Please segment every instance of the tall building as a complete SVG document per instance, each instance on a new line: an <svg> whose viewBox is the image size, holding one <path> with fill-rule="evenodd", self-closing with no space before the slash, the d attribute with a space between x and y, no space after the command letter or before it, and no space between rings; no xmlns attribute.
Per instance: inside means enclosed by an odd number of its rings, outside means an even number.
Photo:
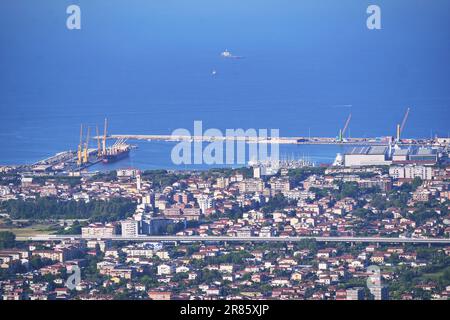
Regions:
<svg viewBox="0 0 450 320"><path fill-rule="evenodd" d="M217 179L217 187L221 189L227 188L230 183L230 179L229 178L221 177Z"/></svg>
<svg viewBox="0 0 450 320"><path fill-rule="evenodd" d="M136 182L137 190L141 190L142 186L142 179L140 174L139 173L136 177Z"/></svg>
<svg viewBox="0 0 450 320"><path fill-rule="evenodd" d="M135 220L123 220L122 222L121 220L122 236L129 237L133 237L138 236L139 232L139 222Z"/></svg>
<svg viewBox="0 0 450 320"><path fill-rule="evenodd" d="M155 194L153 193L149 193L142 197L142 204L144 204L146 206L151 207L155 206Z"/></svg>
<svg viewBox="0 0 450 320"><path fill-rule="evenodd" d="M389 175L395 179L413 179L417 177L421 178L423 180L432 180L434 175L434 168L429 166L419 165L407 165L403 166L391 166L389 169Z"/></svg>
<svg viewBox="0 0 450 320"><path fill-rule="evenodd" d="M275 192L286 192L290 191L291 187L291 183L288 177L285 177L281 178L271 178L269 182L271 189Z"/></svg>
<svg viewBox="0 0 450 320"><path fill-rule="evenodd" d="M139 222L140 226L141 234L152 235L156 235L160 234L166 230L167 226L174 223L173 219L168 219L160 217L156 217L154 218L150 218Z"/></svg>
<svg viewBox="0 0 450 320"><path fill-rule="evenodd" d="M350 288L346 290L346 300L364 300L364 288L358 287L356 288Z"/></svg>
<svg viewBox="0 0 450 320"><path fill-rule="evenodd" d="M197 201L202 214L205 214L206 210L213 207L213 198L205 195L202 195L197 198Z"/></svg>
<svg viewBox="0 0 450 320"><path fill-rule="evenodd" d="M374 300L389 300L389 294L388 289L387 287L380 284L372 286L369 288L372 295L374 296Z"/></svg>
<svg viewBox="0 0 450 320"><path fill-rule="evenodd" d="M116 235L117 231L116 225L112 224L107 224L105 225L101 223L94 223L82 228L82 236L85 237L94 237L111 236Z"/></svg>
<svg viewBox="0 0 450 320"><path fill-rule="evenodd" d="M254 178L252 179L246 179L242 181L238 184L239 192L242 193L246 193L261 192L263 191L265 186L263 180Z"/></svg>
<svg viewBox="0 0 450 320"><path fill-rule="evenodd" d="M134 178L138 175L140 175L140 171L137 169L130 168L128 169L120 169L116 171L117 175L117 177L122 178Z"/></svg>

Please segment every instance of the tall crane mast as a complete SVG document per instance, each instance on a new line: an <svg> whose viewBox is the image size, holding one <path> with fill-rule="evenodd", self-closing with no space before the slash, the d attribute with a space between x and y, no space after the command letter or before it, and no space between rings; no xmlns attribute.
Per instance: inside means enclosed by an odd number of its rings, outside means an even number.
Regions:
<svg viewBox="0 0 450 320"><path fill-rule="evenodd" d="M409 106L406 111L401 124L397 124L397 134L396 141L399 142L404 128L409 115L410 110Z"/></svg>
<svg viewBox="0 0 450 320"><path fill-rule="evenodd" d="M80 166L82 162L82 148L83 128L83 124L81 124L80 129L80 139L78 147L77 158L77 165Z"/></svg>
<svg viewBox="0 0 450 320"><path fill-rule="evenodd" d="M88 127L87 130L87 135L85 145L83 160L83 163L88 163L89 152L88 147L89 149L90 127Z"/></svg>
<svg viewBox="0 0 450 320"><path fill-rule="evenodd" d="M98 125L96 127L97 146L97 155L100 159L102 152L100 140Z"/></svg>
<svg viewBox="0 0 450 320"><path fill-rule="evenodd" d="M105 118L104 123L104 130L103 139L102 144L103 142L102 149L103 147L102 155L106 155L107 152L106 147L107 128L107 118Z"/></svg>
<svg viewBox="0 0 450 320"><path fill-rule="evenodd" d="M349 115L343 128L339 132L339 142L343 142L344 136L347 129L349 125L352 115L353 114L349 114Z"/></svg>

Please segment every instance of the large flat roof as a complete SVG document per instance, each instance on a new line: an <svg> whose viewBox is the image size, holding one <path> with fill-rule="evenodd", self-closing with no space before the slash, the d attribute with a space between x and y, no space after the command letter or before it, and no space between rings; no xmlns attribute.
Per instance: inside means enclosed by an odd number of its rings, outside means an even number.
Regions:
<svg viewBox="0 0 450 320"><path fill-rule="evenodd" d="M365 146L361 147L354 147L350 150L345 153L347 155L384 155L387 151L388 146Z"/></svg>
<svg viewBox="0 0 450 320"><path fill-rule="evenodd" d="M405 156L409 154L410 152L410 150L408 149L394 149L394 155L399 156Z"/></svg>
<svg viewBox="0 0 450 320"><path fill-rule="evenodd" d="M387 148L389 147L383 146L372 146L369 151L368 154L375 155L383 155L387 152Z"/></svg>
<svg viewBox="0 0 450 320"><path fill-rule="evenodd" d="M419 155L435 155L437 150L428 148L420 148L415 152L414 153L414 154Z"/></svg>

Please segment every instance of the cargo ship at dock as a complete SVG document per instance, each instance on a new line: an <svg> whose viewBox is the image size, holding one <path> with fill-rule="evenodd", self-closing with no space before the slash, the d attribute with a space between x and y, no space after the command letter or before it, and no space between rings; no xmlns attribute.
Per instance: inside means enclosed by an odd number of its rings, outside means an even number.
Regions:
<svg viewBox="0 0 450 320"><path fill-rule="evenodd" d="M131 146L130 146L126 144L121 144L121 145L108 148L106 154L102 155L102 163L106 164L116 162L120 160L128 157L131 149Z"/></svg>
<svg viewBox="0 0 450 320"><path fill-rule="evenodd" d="M128 157L130 152L135 146L128 145L125 138L120 138L114 142L114 144L107 146L107 141L108 137L107 132L107 119L105 119L104 130L103 136L99 135L98 127L96 127L96 136L93 138L97 140L97 149L89 149L90 127L87 128L86 140L83 144L84 133L83 126L82 124L80 128L80 141L77 154L77 167L81 169L99 162L106 164L112 163Z"/></svg>

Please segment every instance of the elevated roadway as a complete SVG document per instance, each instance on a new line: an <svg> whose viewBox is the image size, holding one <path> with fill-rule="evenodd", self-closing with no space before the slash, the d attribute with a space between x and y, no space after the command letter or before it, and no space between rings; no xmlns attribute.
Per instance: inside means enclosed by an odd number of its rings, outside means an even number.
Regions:
<svg viewBox="0 0 450 320"><path fill-rule="evenodd" d="M131 241L138 242L152 242L156 241L167 242L288 242L299 242L308 239L314 239L318 242L330 242L353 243L372 243L379 244L383 243L394 244L427 244L450 245L450 239L446 238L400 238L378 237L323 237L319 236L305 237L244 237L216 236L137 236L133 237L113 236L102 237L90 236L89 237L78 235L38 235L40 236L22 237L18 237L17 241L51 241L74 240L80 239L91 240Z"/></svg>

